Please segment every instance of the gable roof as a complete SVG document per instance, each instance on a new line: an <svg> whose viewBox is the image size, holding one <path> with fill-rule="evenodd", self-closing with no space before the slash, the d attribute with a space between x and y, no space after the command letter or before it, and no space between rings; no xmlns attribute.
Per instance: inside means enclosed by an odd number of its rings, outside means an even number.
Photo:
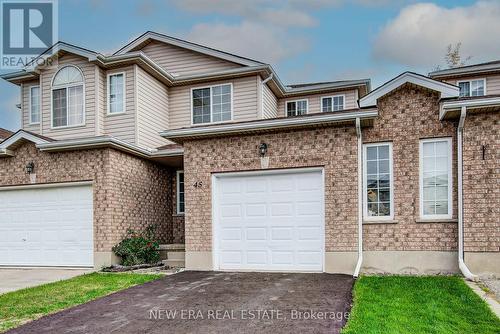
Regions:
<svg viewBox="0 0 500 334"><path fill-rule="evenodd" d="M442 98L459 96L459 87L450 84L435 80L419 74L411 72L405 72L390 80L359 100L359 106L362 108L376 105L378 99L403 85L403 84L410 83L439 92Z"/></svg>
<svg viewBox="0 0 500 334"><path fill-rule="evenodd" d="M114 53L113 55L120 55L132 51L153 40L183 48L214 57L223 59L235 63L247 66L252 66L263 65L264 63L248 58L240 56L191 42L170 36L151 31L148 31L127 44Z"/></svg>
<svg viewBox="0 0 500 334"><path fill-rule="evenodd" d="M500 71L500 60L495 60L497 61L493 61L482 63L458 67L444 70L434 71L429 73L429 77L434 78L442 78L451 77L459 75L488 73L489 72L496 72Z"/></svg>
<svg viewBox="0 0 500 334"><path fill-rule="evenodd" d="M53 139L46 137L21 129L7 138L2 142L0 144L0 156L13 156L14 154L12 150L14 150L21 144L27 141L32 142L36 144L41 144L48 143L54 141Z"/></svg>

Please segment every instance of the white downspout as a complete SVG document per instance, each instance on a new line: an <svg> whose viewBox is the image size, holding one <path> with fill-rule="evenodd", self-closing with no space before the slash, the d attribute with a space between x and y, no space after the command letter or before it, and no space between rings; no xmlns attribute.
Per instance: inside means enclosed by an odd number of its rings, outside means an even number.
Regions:
<svg viewBox="0 0 500 334"><path fill-rule="evenodd" d="M356 279L359 275L362 264L363 258L363 237L362 232L363 224L362 226L363 212L363 193L362 184L363 186L362 177L362 134L361 130L360 119L356 117L356 129L358 152L358 209L358 258L356 266L353 275Z"/></svg>
<svg viewBox="0 0 500 334"><path fill-rule="evenodd" d="M473 281L477 281L478 277L470 272L464 261L463 231L463 129L466 116L466 107L462 105L461 111L460 118L457 130L457 140L458 146L457 150L458 156L458 256L459 268L463 275L469 280Z"/></svg>

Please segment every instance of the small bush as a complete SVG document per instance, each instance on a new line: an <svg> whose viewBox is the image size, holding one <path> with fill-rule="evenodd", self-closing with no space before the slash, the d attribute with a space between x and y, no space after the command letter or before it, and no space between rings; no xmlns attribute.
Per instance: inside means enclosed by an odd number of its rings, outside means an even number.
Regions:
<svg viewBox="0 0 500 334"><path fill-rule="evenodd" d="M121 264L125 266L130 266L142 264L154 264L160 262L159 243L154 237L154 227L149 226L144 233L138 233L130 229L127 232L126 237L119 243L112 248L113 252L118 256L121 257Z"/></svg>

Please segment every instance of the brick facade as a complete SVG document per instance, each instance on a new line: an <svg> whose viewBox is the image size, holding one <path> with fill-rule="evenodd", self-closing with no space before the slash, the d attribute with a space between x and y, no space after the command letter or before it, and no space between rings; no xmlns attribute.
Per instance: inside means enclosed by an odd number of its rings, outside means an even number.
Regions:
<svg viewBox="0 0 500 334"><path fill-rule="evenodd" d="M186 186L186 251L210 251L212 243L211 192L211 172L257 170L262 168L258 147L262 142L268 143L269 168L287 168L325 166L325 204L326 238L325 243L326 251L355 251L357 246L357 174L352 172L357 170L357 140L354 126L348 127L331 127L312 130L296 130L279 132L268 134L243 136L191 141L185 143L184 167ZM202 186L196 188L192 186L196 182L202 182Z"/></svg>
<svg viewBox="0 0 500 334"><path fill-rule="evenodd" d="M136 157L111 149L99 149L51 153L41 152L31 143L24 143L15 150L16 156L0 159L0 186L30 184L30 180L24 169L28 162L33 161L35 165L37 183L53 183L62 182L93 181L94 207L94 248L95 252L108 251L125 235L127 228L142 230L150 224L158 224L159 235L161 242L172 242L172 231L171 180L168 170L164 167Z"/></svg>
<svg viewBox="0 0 500 334"><path fill-rule="evenodd" d="M456 131L456 123L439 121L439 97L438 93L413 85L407 84L378 100L379 116L374 122L374 127L363 129L363 143L382 142L393 142L394 210L394 224L383 224L383 223L364 225L363 233L364 237L364 250L374 251L387 250L417 250L448 251L457 249L457 241L458 235L456 222L445 223L441 222L416 222L420 219L419 198L419 140L427 138L451 137L453 142L453 218L457 218Z"/></svg>
<svg viewBox="0 0 500 334"><path fill-rule="evenodd" d="M464 124L463 147L463 180L464 202L464 251L469 252L500 252L500 112L477 114L469 113ZM483 144L486 148L483 156Z"/></svg>

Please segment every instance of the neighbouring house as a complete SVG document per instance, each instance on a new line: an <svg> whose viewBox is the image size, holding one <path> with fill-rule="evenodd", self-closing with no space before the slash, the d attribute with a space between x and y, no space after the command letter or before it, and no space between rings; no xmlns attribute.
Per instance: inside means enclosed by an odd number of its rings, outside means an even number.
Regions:
<svg viewBox="0 0 500 334"><path fill-rule="evenodd" d="M54 61L52 67L30 67L1 77L21 88L22 129L0 143L0 266L78 266L99 267L117 261L110 250L130 228L141 230L152 224L158 227L158 237L163 244L185 244L186 269L204 270L302 271L358 274L362 272L416 273L461 273L472 279L475 274L500 273L500 61L439 71L424 75L406 72L373 90L368 79L285 85L268 64L149 31L108 56L59 41L44 56Z"/></svg>
<svg viewBox="0 0 500 334"><path fill-rule="evenodd" d="M14 133L6 129L2 128L0 128L0 143L4 140L9 137Z"/></svg>

